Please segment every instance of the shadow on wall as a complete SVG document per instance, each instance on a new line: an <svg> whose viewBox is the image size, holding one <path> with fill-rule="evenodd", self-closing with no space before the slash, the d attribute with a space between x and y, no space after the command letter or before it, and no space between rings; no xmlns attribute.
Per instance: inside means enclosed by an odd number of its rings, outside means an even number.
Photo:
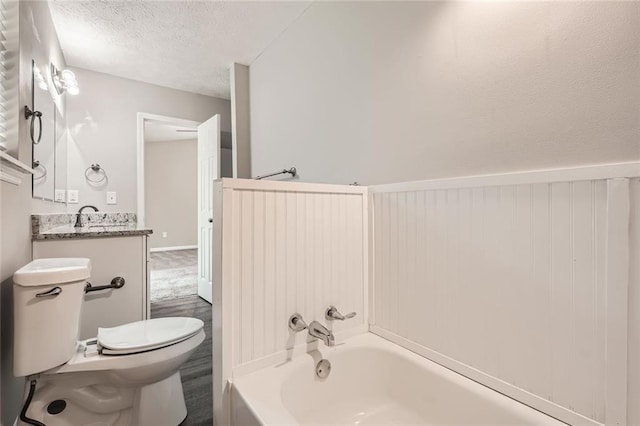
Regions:
<svg viewBox="0 0 640 426"><path fill-rule="evenodd" d="M13 282L11 277L0 284L0 368L1 388L0 393L1 397L0 414L0 424L5 425L12 425L18 416L21 408L24 377L16 378L13 374ZM34 350L43 350L43 348L34 347Z"/></svg>

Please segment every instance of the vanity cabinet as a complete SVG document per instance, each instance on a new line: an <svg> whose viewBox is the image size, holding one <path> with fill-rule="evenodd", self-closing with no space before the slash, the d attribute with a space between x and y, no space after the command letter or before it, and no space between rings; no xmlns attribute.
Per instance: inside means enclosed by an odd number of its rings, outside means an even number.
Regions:
<svg viewBox="0 0 640 426"><path fill-rule="evenodd" d="M98 327L112 327L149 318L148 277L148 256L147 235L110 237L39 240L33 241L33 258L62 257L82 257L91 259L91 271L89 281L93 286L108 285L115 276L125 277L125 285L121 288L98 291L86 294L82 310L80 326L80 339L88 339L96 336Z"/></svg>

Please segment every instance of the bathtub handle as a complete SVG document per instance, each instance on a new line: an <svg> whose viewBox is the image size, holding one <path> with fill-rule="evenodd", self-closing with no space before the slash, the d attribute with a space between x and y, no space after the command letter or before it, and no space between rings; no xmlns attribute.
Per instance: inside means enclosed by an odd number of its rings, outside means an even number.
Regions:
<svg viewBox="0 0 640 426"><path fill-rule="evenodd" d="M350 319L356 316L356 312L352 312L345 315L343 315L338 311L336 307L331 305L332 306L329 306L325 312L325 318L328 320L338 320L343 321L347 319Z"/></svg>
<svg viewBox="0 0 640 426"><path fill-rule="evenodd" d="M295 313L289 318L288 323L290 330L291 330L295 332L299 332L304 330L307 329L307 325L303 319L302 315L298 314L300 313Z"/></svg>

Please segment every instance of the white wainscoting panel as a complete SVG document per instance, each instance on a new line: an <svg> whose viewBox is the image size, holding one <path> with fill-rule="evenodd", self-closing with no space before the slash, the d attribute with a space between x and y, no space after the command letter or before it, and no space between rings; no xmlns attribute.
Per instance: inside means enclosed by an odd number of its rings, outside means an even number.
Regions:
<svg viewBox="0 0 640 426"><path fill-rule="evenodd" d="M416 183L407 190L393 192L393 186L386 186L378 193L373 186L373 294L372 330L427 349L451 368L475 371L473 378L486 384L502 381L501 391L555 415L563 421L624 424L626 420L626 335L628 254L624 232L629 216L628 179L582 181L436 189L429 185L422 191Z"/></svg>
<svg viewBox="0 0 640 426"><path fill-rule="evenodd" d="M357 311L357 317L344 322L334 321L330 326L338 336L353 330L367 330L368 260L368 190L362 187L257 181L237 179L223 179L217 186L214 200L223 202L214 209L214 341L220 338L222 347L213 352L221 351L226 365L220 375L230 379L237 370L265 359L286 360L287 351L308 341L308 332L292 333L288 328L288 319L294 313L299 312L308 324L315 319L326 325L324 310L333 304L343 313Z"/></svg>
<svg viewBox="0 0 640 426"><path fill-rule="evenodd" d="M636 401L640 401L640 178L630 179L630 194L631 198L630 213L631 224L630 229L630 250L629 255L630 261L629 292L628 333L629 337L628 344L628 379L627 410L628 414L627 425L640 425L640 404Z"/></svg>

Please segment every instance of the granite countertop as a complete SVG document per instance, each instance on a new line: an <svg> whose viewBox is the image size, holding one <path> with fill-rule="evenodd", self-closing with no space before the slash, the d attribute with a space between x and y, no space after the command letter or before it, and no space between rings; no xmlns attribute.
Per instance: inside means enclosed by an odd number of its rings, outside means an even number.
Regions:
<svg viewBox="0 0 640 426"><path fill-rule="evenodd" d="M83 215L83 222L87 225L80 227L74 227L76 216L75 214L60 214L32 215L32 240L52 240L90 238L123 237L128 236L148 235L153 232L151 229L139 226L136 220L136 215L132 213L89 213Z"/></svg>
<svg viewBox="0 0 640 426"><path fill-rule="evenodd" d="M137 227L137 224L130 224L128 225L106 225L108 226L94 225L76 228L72 225L66 225L51 229L32 236L32 240L48 240L63 239L86 238L98 238L109 237L128 236L147 235L153 232L150 228Z"/></svg>

